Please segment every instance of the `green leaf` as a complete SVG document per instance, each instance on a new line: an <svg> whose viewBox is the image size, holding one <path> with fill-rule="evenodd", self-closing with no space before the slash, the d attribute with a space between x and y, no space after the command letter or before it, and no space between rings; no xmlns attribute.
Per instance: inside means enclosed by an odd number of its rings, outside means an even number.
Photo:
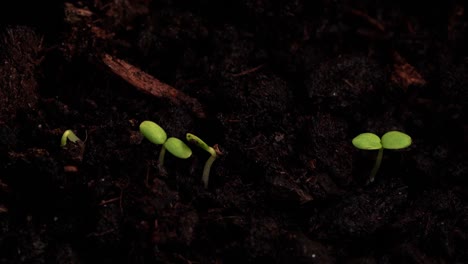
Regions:
<svg viewBox="0 0 468 264"><path fill-rule="evenodd" d="M404 133L397 131L392 131L385 133L382 137L382 144L383 148L388 149L402 149L407 147L411 145L412 141L411 137L408 135Z"/></svg>
<svg viewBox="0 0 468 264"><path fill-rule="evenodd" d="M162 128L157 124L151 121L144 121L140 124L139 129L140 127L140 132L151 142L155 144L159 145L163 144L166 140L167 139L167 135L163 128Z"/></svg>
<svg viewBox="0 0 468 264"><path fill-rule="evenodd" d="M186 159L190 157L192 155L192 151L184 142L179 139L174 137L171 137L167 139L168 140L164 143L164 147L172 154L177 157L182 159Z"/></svg>
<svg viewBox="0 0 468 264"><path fill-rule="evenodd" d="M381 141L379 137L376 135L372 133L363 133L353 138L352 143L356 148L366 150L374 150L381 149L382 147Z"/></svg>

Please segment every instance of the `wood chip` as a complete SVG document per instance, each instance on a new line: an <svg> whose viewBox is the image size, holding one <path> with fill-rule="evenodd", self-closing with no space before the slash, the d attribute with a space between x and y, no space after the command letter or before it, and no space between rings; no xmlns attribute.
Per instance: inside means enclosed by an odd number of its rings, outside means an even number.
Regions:
<svg viewBox="0 0 468 264"><path fill-rule="evenodd" d="M120 59L113 57L109 54L105 54L102 59L105 64L116 74L135 87L139 90L157 97L163 97L167 98L176 105L187 105L199 118L204 118L205 114L200 103L196 99L191 97L167 84L163 83L157 79L138 68Z"/></svg>
<svg viewBox="0 0 468 264"><path fill-rule="evenodd" d="M406 62L406 61L401 55L394 51L394 70L390 79L397 84L405 89L412 85L417 86L422 86L426 84L426 82L413 66Z"/></svg>
<svg viewBox="0 0 468 264"><path fill-rule="evenodd" d="M385 28L383 24L378 21L377 19L373 18L364 12L356 9L352 9L350 10L351 14L352 14L365 20L371 25L375 28L382 32L385 32Z"/></svg>

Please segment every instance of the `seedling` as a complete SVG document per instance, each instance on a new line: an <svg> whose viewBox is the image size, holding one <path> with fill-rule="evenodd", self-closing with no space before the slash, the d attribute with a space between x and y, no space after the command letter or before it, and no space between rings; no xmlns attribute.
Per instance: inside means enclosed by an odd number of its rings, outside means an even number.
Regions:
<svg viewBox="0 0 468 264"><path fill-rule="evenodd" d="M157 124L151 121L143 121L140 125L140 131L146 139L157 145L162 145L159 156L159 167L164 165L165 152L168 151L175 156L182 159L187 159L192 155L192 151L184 142L177 138L173 137L167 138L167 135L163 128L162 128Z"/></svg>
<svg viewBox="0 0 468 264"><path fill-rule="evenodd" d="M383 152L384 149L391 149L396 150L405 148L411 145L412 141L411 137L404 133L397 131L389 131L380 138L376 135L372 133L363 133L355 137L352 141L352 143L356 148L366 150L378 150L376 161L370 175L369 182L373 182L382 162Z"/></svg>
<svg viewBox="0 0 468 264"><path fill-rule="evenodd" d="M61 147L65 147L67 145L67 141L72 141L70 142L76 143L81 141L80 138L77 137L72 130L66 130L63 134L61 138Z"/></svg>
<svg viewBox="0 0 468 264"><path fill-rule="evenodd" d="M187 133L186 136L187 141L193 143L199 147L210 153L210 157L208 159L205 163L202 176L202 181L203 183L205 188L209 187L208 186L209 176L211 167L213 163L216 159L217 158L217 154L216 150L212 147L208 146L203 140L196 136L190 133Z"/></svg>
<svg viewBox="0 0 468 264"><path fill-rule="evenodd" d="M87 139L87 135L83 142L72 130L66 130L62 135L60 145L63 150L64 158L65 156L68 161L70 161L74 163L81 163L81 162L83 158L85 146L85 142ZM74 144L69 144L68 141L72 142Z"/></svg>

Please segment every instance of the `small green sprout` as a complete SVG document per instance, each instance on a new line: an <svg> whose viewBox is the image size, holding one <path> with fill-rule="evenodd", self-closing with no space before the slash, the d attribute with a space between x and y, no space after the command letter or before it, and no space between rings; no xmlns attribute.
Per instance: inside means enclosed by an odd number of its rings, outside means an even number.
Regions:
<svg viewBox="0 0 468 264"><path fill-rule="evenodd" d="M182 141L174 137L167 138L167 135L163 128L162 128L157 124L151 121L143 121L140 125L140 131L146 139L157 145L162 145L162 147L159 156L159 166L163 167L164 163L164 159L166 150L175 156L182 159L188 159L192 154L192 150Z"/></svg>
<svg viewBox="0 0 468 264"><path fill-rule="evenodd" d="M373 182L376 175L380 167L382 161L383 153L383 149L391 149L396 150L405 148L411 145L412 141L411 137L404 133L397 131L389 131L380 138L376 135L372 133L363 133L355 137L352 141L352 143L356 148L366 150L379 150L377 157L376 162L372 170L370 175L369 182Z"/></svg>
<svg viewBox="0 0 468 264"><path fill-rule="evenodd" d="M61 147L65 147L67 144L67 142L68 140L74 143L80 142L81 141L80 138L77 137L72 130L66 130L63 134L61 138Z"/></svg>
<svg viewBox="0 0 468 264"><path fill-rule="evenodd" d="M208 186L209 175L211 167L213 163L217 157L217 152L214 148L207 145L203 140L196 136L190 133L187 133L186 136L187 141L188 141L195 144L196 145L211 154L210 155L204 166L202 177L202 181L206 189Z"/></svg>

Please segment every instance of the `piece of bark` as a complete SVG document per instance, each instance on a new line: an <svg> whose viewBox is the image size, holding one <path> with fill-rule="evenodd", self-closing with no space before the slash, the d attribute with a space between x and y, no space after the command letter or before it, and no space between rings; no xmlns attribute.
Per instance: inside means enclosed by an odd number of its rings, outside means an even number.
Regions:
<svg viewBox="0 0 468 264"><path fill-rule="evenodd" d="M372 17L366 13L360 10L355 9L351 9L350 12L352 14L365 20L371 25L375 28L382 32L385 32L385 26L380 22L376 19Z"/></svg>
<svg viewBox="0 0 468 264"><path fill-rule="evenodd" d="M199 118L204 118L205 114L200 103L196 99L191 97L167 84L163 83L157 79L138 68L120 59L113 57L108 54L104 54L102 61L116 74L138 89L139 90L157 97L163 97L167 98L176 105L187 105Z"/></svg>
<svg viewBox="0 0 468 264"><path fill-rule="evenodd" d="M426 84L426 82L416 69L405 60L398 52L394 52L393 56L394 60L394 69L391 78L391 80L401 86L405 89L412 85L418 86L422 86Z"/></svg>

